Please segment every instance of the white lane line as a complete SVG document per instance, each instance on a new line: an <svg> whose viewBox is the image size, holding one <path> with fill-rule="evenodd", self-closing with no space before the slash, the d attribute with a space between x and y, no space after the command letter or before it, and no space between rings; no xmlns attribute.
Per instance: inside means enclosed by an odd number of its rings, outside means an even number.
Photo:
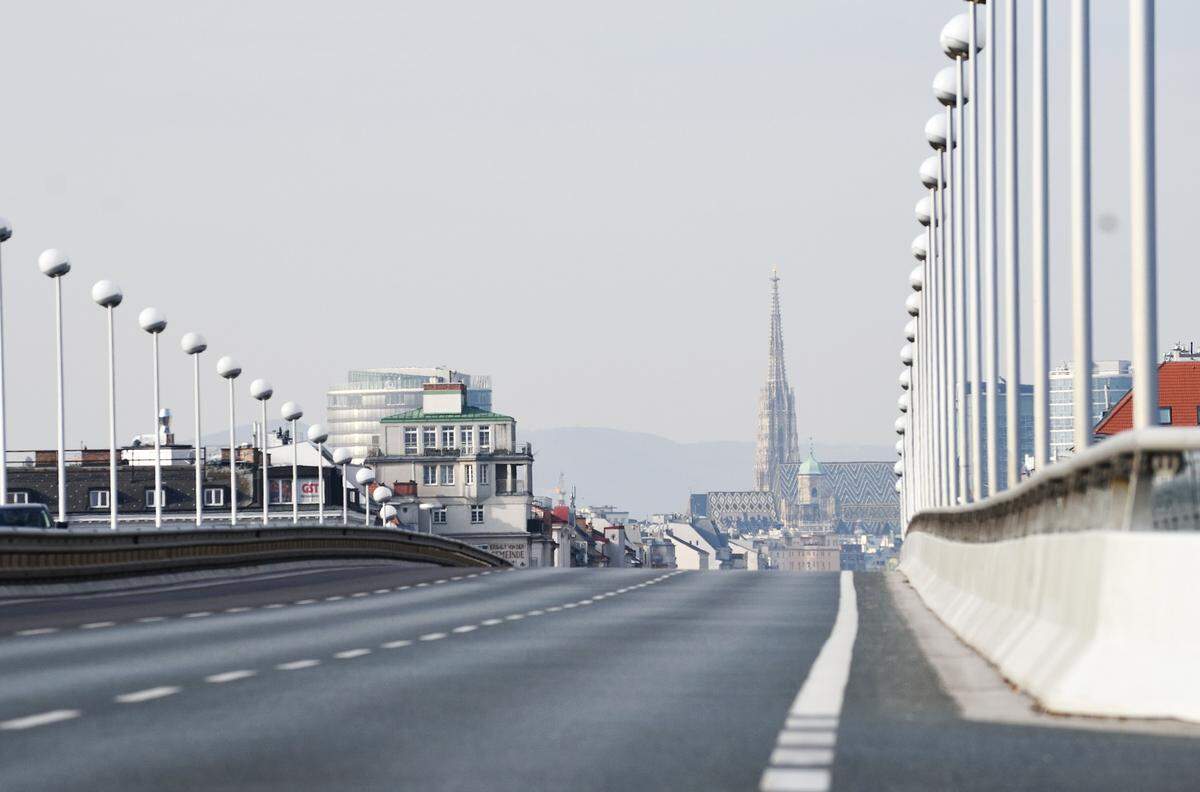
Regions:
<svg viewBox="0 0 1200 792"><path fill-rule="evenodd" d="M579 606L585 606L593 604L594 600L590 599L586 599L577 602L576 604Z"/></svg>
<svg viewBox="0 0 1200 792"><path fill-rule="evenodd" d="M454 576L449 579L452 581L460 581L464 579L463 576L459 575L461 576Z"/></svg>
<svg viewBox="0 0 1200 792"><path fill-rule="evenodd" d="M137 619L136 621L143 624L150 623L155 623L165 621L167 617L163 616L152 616L148 617L142 617Z"/></svg>
<svg viewBox="0 0 1200 792"><path fill-rule="evenodd" d="M419 641L433 641L442 639L448 636L443 632L435 632L423 635L419 637Z"/></svg>
<svg viewBox="0 0 1200 792"><path fill-rule="evenodd" d="M337 659L351 659L363 656L371 653L371 650L366 648L356 648L358 649L347 650L335 653L334 656Z"/></svg>
<svg viewBox="0 0 1200 792"><path fill-rule="evenodd" d="M839 581L839 605L833 628L811 668L790 709L784 728L779 735L770 766L765 769L760 780L760 789L764 792L827 792L831 783L831 767L835 753L837 728L849 675L858 625L857 601L852 572L842 571ZM824 753L812 753L818 749L824 749Z"/></svg>
<svg viewBox="0 0 1200 792"><path fill-rule="evenodd" d="M392 589L377 589L373 591L374 594L379 595L390 593Z"/></svg>
<svg viewBox="0 0 1200 792"><path fill-rule="evenodd" d="M356 592L351 595L351 598L360 598L369 596L369 592Z"/></svg>
<svg viewBox="0 0 1200 792"><path fill-rule="evenodd" d="M257 672L250 670L242 669L215 674L205 677L206 682L217 684L226 683L236 681L254 676Z"/></svg>
<svg viewBox="0 0 1200 792"><path fill-rule="evenodd" d="M21 730L77 718L82 714L80 710L68 710L64 709L50 711L8 720L0 722L0 730Z"/></svg>
<svg viewBox="0 0 1200 792"><path fill-rule="evenodd" d="M443 584L447 582L447 580L445 579L440 579L433 581L435 585L436 584Z"/></svg>
<svg viewBox="0 0 1200 792"><path fill-rule="evenodd" d="M198 612L193 612L184 614L183 618L191 619L198 618L203 618L208 617L213 615L213 613L208 611L200 611Z"/></svg>
<svg viewBox="0 0 1200 792"><path fill-rule="evenodd" d="M262 607L265 609L277 609L286 607L286 605L282 603L271 603Z"/></svg>
<svg viewBox="0 0 1200 792"><path fill-rule="evenodd" d="M478 577L478 573L471 573L465 577L469 579Z"/></svg>
<svg viewBox="0 0 1200 792"><path fill-rule="evenodd" d="M430 584L427 582L423 582L418 584L415 586L419 588L422 587L428 587Z"/></svg>
<svg viewBox="0 0 1200 792"><path fill-rule="evenodd" d="M571 602L573 603L564 603L561 607L564 609L572 609L576 607L577 607L576 603Z"/></svg>
<svg viewBox="0 0 1200 792"><path fill-rule="evenodd" d="M413 641L401 639L388 642L381 645L384 649L393 649L406 647L411 645Z"/></svg>
<svg viewBox="0 0 1200 792"><path fill-rule="evenodd" d="M477 625L463 625L453 629L451 632L457 634L463 634L468 633L474 631L478 629Z"/></svg>
<svg viewBox="0 0 1200 792"><path fill-rule="evenodd" d="M321 661L314 659L303 659L279 664L274 667L278 670L284 671L299 670L309 668L319 665Z"/></svg>
<svg viewBox="0 0 1200 792"><path fill-rule="evenodd" d="M293 602L294 605L307 605L316 603L318 601L315 599L304 599Z"/></svg>
<svg viewBox="0 0 1200 792"><path fill-rule="evenodd" d="M43 635L55 633L59 631L59 628L48 627L44 628L34 628L21 630L16 632L15 635L25 637Z"/></svg>
<svg viewBox="0 0 1200 792"><path fill-rule="evenodd" d="M332 602L339 601L344 599L344 597L340 595L336 595L334 596L330 596L323 598L327 602Z"/></svg>
<svg viewBox="0 0 1200 792"><path fill-rule="evenodd" d="M169 696L179 692L181 688L177 686L161 686L114 696L114 702L124 704L139 703Z"/></svg>
<svg viewBox="0 0 1200 792"><path fill-rule="evenodd" d="M115 626L117 622L111 621L102 621L100 622L96 622L80 625L80 629L90 630L93 629L102 629Z"/></svg>
<svg viewBox="0 0 1200 792"><path fill-rule="evenodd" d="M552 606L547 608L546 607L546 611L550 613L560 612L563 609L559 606Z"/></svg>
<svg viewBox="0 0 1200 792"><path fill-rule="evenodd" d="M481 626L493 626L498 625L503 623L503 619L493 618L489 618L481 622Z"/></svg>
<svg viewBox="0 0 1200 792"><path fill-rule="evenodd" d="M224 613L233 614L247 612L251 610L251 608L247 606L239 606L225 609Z"/></svg>
<svg viewBox="0 0 1200 792"><path fill-rule="evenodd" d="M487 575L491 574L491 573L490 569L489 571L485 571L479 574L484 576Z"/></svg>
<svg viewBox="0 0 1200 792"><path fill-rule="evenodd" d="M404 585L399 587L398 587L394 590L398 592L408 590L413 587L410 585Z"/></svg>
<svg viewBox="0 0 1200 792"><path fill-rule="evenodd" d="M529 611L524 615L534 617L544 615L544 611L536 609Z"/></svg>
<svg viewBox="0 0 1200 792"><path fill-rule="evenodd" d="M505 620L510 621L515 621L520 620L525 618L523 614L511 614L505 617Z"/></svg>

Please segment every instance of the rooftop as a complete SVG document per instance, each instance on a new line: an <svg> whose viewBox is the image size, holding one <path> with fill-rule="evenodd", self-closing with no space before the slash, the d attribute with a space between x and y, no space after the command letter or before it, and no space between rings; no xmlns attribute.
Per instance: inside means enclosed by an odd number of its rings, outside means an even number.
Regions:
<svg viewBox="0 0 1200 792"><path fill-rule="evenodd" d="M465 406L461 413L427 413L422 408L389 416L381 419L381 423L422 423L466 421L470 422L481 421L516 421L512 417L474 407Z"/></svg>

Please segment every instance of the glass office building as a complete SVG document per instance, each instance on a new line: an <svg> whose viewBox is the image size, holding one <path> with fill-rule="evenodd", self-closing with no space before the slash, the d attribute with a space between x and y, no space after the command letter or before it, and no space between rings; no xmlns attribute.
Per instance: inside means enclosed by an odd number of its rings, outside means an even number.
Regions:
<svg viewBox="0 0 1200 792"><path fill-rule="evenodd" d="M1033 386L1029 384L1021 384L1019 391L1018 413L1019 419L1018 434L1020 469L1023 476L1032 462L1034 442L1033 423ZM998 384L997 415L999 473L999 485L1001 490L1007 488L1007 455L1008 451L1007 434L1007 407L1008 389L1007 382L1001 378ZM981 456L985 461L987 457L987 417L985 412L981 425ZM966 417L969 437L971 415L970 382L967 389ZM971 456L968 452L965 460L968 482L971 475L970 464ZM981 393L986 397L987 390L985 382ZM987 484L986 470L983 478L985 489Z"/></svg>
<svg viewBox="0 0 1200 792"><path fill-rule="evenodd" d="M428 382L462 382L466 387L467 405L488 411L492 408L491 376L467 374L442 367L403 367L350 370L345 383L335 385L327 391L326 423L330 432L327 444L329 448L344 447L350 449L354 458L362 458L375 452L380 446L380 421L385 417L422 408L422 386Z"/></svg>
<svg viewBox="0 0 1200 792"><path fill-rule="evenodd" d="M1070 456L1074 446L1073 390L1073 372L1068 363L1050 371L1050 417L1050 458L1052 462ZM1091 426L1095 426L1104 416L1132 387L1132 371L1130 362L1126 360L1102 360L1093 364Z"/></svg>

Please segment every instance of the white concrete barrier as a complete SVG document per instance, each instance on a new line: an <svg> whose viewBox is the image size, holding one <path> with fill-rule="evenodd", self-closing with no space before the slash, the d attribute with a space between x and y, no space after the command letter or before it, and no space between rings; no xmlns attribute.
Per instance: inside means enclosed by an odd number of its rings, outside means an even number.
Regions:
<svg viewBox="0 0 1200 792"><path fill-rule="evenodd" d="M903 547L901 568L925 602L960 637L998 667L1005 677L1033 696L1047 711L1072 714L1200 721L1200 534L1189 532L1083 530L1066 533L1041 533L994 541L962 541L910 530Z"/></svg>

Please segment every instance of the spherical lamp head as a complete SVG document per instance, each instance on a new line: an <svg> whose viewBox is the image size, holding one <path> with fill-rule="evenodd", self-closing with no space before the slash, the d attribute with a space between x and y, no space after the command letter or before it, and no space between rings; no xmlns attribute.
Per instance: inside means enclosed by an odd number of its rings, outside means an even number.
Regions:
<svg viewBox="0 0 1200 792"><path fill-rule="evenodd" d="M235 379L241 374L242 370L240 365L235 359L230 356L222 356L217 362L216 367L216 371L222 378L229 379Z"/></svg>
<svg viewBox="0 0 1200 792"><path fill-rule="evenodd" d="M929 226L932 221L932 203L929 197L925 196L916 202L914 209L915 216L919 224L923 226Z"/></svg>
<svg viewBox="0 0 1200 792"><path fill-rule="evenodd" d="M921 292L924 286L924 264L919 264L911 271L909 278L910 285L914 292Z"/></svg>
<svg viewBox="0 0 1200 792"><path fill-rule="evenodd" d="M917 323L915 319L911 319L905 324L904 332L906 339L910 342L915 341L917 336Z"/></svg>
<svg viewBox="0 0 1200 792"><path fill-rule="evenodd" d="M926 261L928 256L928 246L925 234L921 234L914 238L910 248L913 256L920 261Z"/></svg>
<svg viewBox="0 0 1200 792"><path fill-rule="evenodd" d="M384 505L380 511L380 515L384 522L397 518L398 513L395 507L390 505Z"/></svg>
<svg viewBox="0 0 1200 792"><path fill-rule="evenodd" d="M293 421L297 420L303 416L303 411L299 404L291 401L287 401L281 407L280 414L282 419L286 421Z"/></svg>
<svg viewBox="0 0 1200 792"><path fill-rule="evenodd" d="M957 92L958 88L957 71L956 66L946 66L937 72L932 84L933 93L938 102L947 107L955 107L958 99ZM968 87L964 82L962 101L965 106L970 100Z"/></svg>
<svg viewBox="0 0 1200 792"><path fill-rule="evenodd" d="M922 183L927 189L935 189L938 187L939 169L939 157L935 155L931 155L924 160L919 169L919 176ZM945 187L944 174L943 176L942 186Z"/></svg>
<svg viewBox="0 0 1200 792"><path fill-rule="evenodd" d="M51 248L44 251L39 255L38 262L39 269L45 275L49 277L54 278L63 276L69 272L71 268L70 262L66 254L59 250Z"/></svg>
<svg viewBox="0 0 1200 792"><path fill-rule="evenodd" d="M903 456L904 452L904 441L901 439L896 441L895 448L896 451L899 456Z"/></svg>
<svg viewBox="0 0 1200 792"><path fill-rule="evenodd" d="M338 447L333 450L331 455L332 461L335 465L341 465L349 463L352 458L350 450L344 447Z"/></svg>
<svg viewBox="0 0 1200 792"><path fill-rule="evenodd" d="M120 305L123 300L123 294L120 288L115 282L107 280L101 280L94 284L91 291L92 299L100 306L106 308L114 308Z"/></svg>
<svg viewBox="0 0 1200 792"><path fill-rule="evenodd" d="M190 355L204 352L207 348L207 342L203 336L194 332L189 332L184 335L181 340L181 347L184 352Z"/></svg>
<svg viewBox="0 0 1200 792"><path fill-rule="evenodd" d="M899 478L903 476L904 470L904 465L902 461L897 461L893 468L894 475Z"/></svg>
<svg viewBox="0 0 1200 792"><path fill-rule="evenodd" d="M894 428L897 434L901 435L905 434L906 428L906 421L904 417L898 417L894 423Z"/></svg>
<svg viewBox="0 0 1200 792"><path fill-rule="evenodd" d="M12 235L12 228L11 224L7 218L0 217L0 243L4 242L10 239Z"/></svg>
<svg viewBox="0 0 1200 792"><path fill-rule="evenodd" d="M932 116L927 122L924 128L925 135L928 143L934 150L941 151L945 151L950 137L947 127L947 122L943 113L939 113Z"/></svg>
<svg viewBox="0 0 1200 792"><path fill-rule="evenodd" d="M913 293L906 299L905 306L907 312L914 317L919 316L921 303L920 297L917 293Z"/></svg>
<svg viewBox="0 0 1200 792"><path fill-rule="evenodd" d="M911 385L911 369L907 368L903 368L898 378L899 384L902 390L908 390Z"/></svg>
<svg viewBox="0 0 1200 792"><path fill-rule="evenodd" d="M383 504L389 501L393 496L392 490L386 486L381 485L376 487L371 496L374 501L378 504Z"/></svg>
<svg viewBox="0 0 1200 792"><path fill-rule="evenodd" d="M971 57L970 44L971 19L969 14L963 13L955 16L944 26L941 32L939 41L945 54L952 59L967 58ZM982 49L983 43L982 36L977 30L976 52Z"/></svg>
<svg viewBox="0 0 1200 792"><path fill-rule="evenodd" d="M138 318L139 326L145 331L151 334L158 334L164 331L167 325L167 321L165 316L162 312L155 308L150 307L142 310L139 314Z"/></svg>
<svg viewBox="0 0 1200 792"><path fill-rule="evenodd" d="M903 414L908 412L910 402L908 393L902 393L898 398L897 404L899 409Z"/></svg>
<svg viewBox="0 0 1200 792"><path fill-rule="evenodd" d="M366 468L360 468L355 475L355 482L361 486L369 485L375 481L375 475L372 469Z"/></svg>
<svg viewBox="0 0 1200 792"><path fill-rule="evenodd" d="M322 444L327 441L329 434L328 429L322 424L317 423L309 427L306 434L310 443L317 444Z"/></svg>
<svg viewBox="0 0 1200 792"><path fill-rule="evenodd" d="M899 480L894 484L894 489L897 494L902 493L903 489L900 481Z"/></svg>
<svg viewBox="0 0 1200 792"><path fill-rule="evenodd" d="M255 400L264 401L270 399L273 394L273 389L270 383L266 380L261 378L253 380L250 386L250 394Z"/></svg>
<svg viewBox="0 0 1200 792"><path fill-rule="evenodd" d="M900 358L903 365L907 367L912 365L913 361L913 349L911 345L905 344L900 351Z"/></svg>

